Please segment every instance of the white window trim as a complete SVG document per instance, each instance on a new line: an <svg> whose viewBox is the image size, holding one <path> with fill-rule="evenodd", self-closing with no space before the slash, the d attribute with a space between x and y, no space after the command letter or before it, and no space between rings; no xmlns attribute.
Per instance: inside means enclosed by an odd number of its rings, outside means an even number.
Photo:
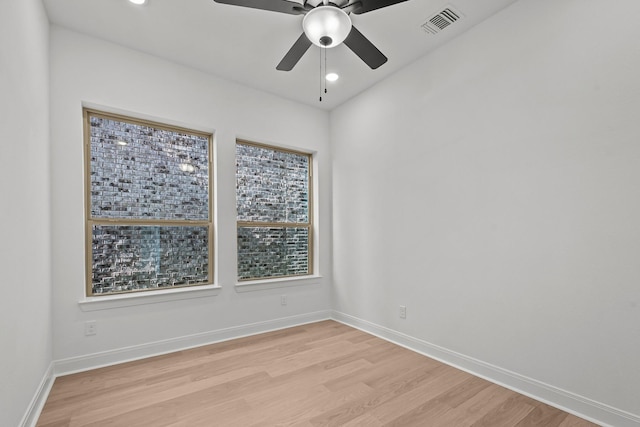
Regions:
<svg viewBox="0 0 640 427"><path fill-rule="evenodd" d="M218 285L200 285L196 286L147 291L142 291L100 296L92 296L83 298L77 302L83 312L87 312L142 305L152 304L173 301L199 298L210 297L218 295L222 287Z"/></svg>
<svg viewBox="0 0 640 427"><path fill-rule="evenodd" d="M236 292L248 292L271 289L305 285L312 285L321 283L322 275L307 275L305 276L298 276L278 278L261 279L242 281L237 282L235 285Z"/></svg>

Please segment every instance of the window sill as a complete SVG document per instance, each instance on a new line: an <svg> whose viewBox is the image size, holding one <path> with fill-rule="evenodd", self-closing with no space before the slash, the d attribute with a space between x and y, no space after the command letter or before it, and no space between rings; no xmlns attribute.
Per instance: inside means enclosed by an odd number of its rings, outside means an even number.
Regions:
<svg viewBox="0 0 640 427"><path fill-rule="evenodd" d="M247 292L295 286L306 285L319 284L323 276L317 275L312 275L308 276L294 277L281 278L258 280L254 280L239 282L235 284L236 292Z"/></svg>
<svg viewBox="0 0 640 427"><path fill-rule="evenodd" d="M171 289L155 291L137 292L125 294L109 295L97 297L86 297L78 302L81 310L86 312L133 306L150 304L189 299L208 297L218 295L220 291L221 287L217 285L202 285L192 287Z"/></svg>

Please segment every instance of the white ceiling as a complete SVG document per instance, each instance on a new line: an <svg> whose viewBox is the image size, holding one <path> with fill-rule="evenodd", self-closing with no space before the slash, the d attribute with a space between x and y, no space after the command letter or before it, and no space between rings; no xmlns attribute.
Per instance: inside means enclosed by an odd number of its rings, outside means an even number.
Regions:
<svg viewBox="0 0 640 427"><path fill-rule="evenodd" d="M51 22L70 29L174 61L232 81L279 95L303 103L328 110L333 108L496 13L517 0L411 0L361 15L351 15L353 24L388 57L388 62L376 70L371 70L344 45L327 50L327 70L339 73L340 79L336 82L327 84L328 92L319 103L320 88L320 48L313 45L291 72L277 71L275 67L302 32L301 24L303 17L216 3L212 0L149 0L146 6L136 6L125 0L43 0ZM451 5L463 14L464 18L434 36L427 33L420 26L433 14L441 11L446 5Z"/></svg>

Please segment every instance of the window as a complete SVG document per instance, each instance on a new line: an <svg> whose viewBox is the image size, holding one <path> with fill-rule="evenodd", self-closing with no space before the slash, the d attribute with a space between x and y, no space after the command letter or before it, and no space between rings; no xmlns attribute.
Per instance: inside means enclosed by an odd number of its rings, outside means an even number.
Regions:
<svg viewBox="0 0 640 427"><path fill-rule="evenodd" d="M311 184L312 168L311 155L294 151L242 141L236 141L236 189L237 211L238 281L247 280L308 275L312 273L312 188Z"/></svg>
<svg viewBox="0 0 640 427"><path fill-rule="evenodd" d="M94 296L126 292L154 290L211 283L213 278L212 161L212 135L190 130L84 109L85 135L85 193L87 296Z"/></svg>

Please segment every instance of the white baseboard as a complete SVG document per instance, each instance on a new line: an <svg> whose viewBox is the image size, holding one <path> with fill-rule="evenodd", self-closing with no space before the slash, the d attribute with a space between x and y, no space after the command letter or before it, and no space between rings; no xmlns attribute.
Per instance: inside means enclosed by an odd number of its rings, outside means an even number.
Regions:
<svg viewBox="0 0 640 427"><path fill-rule="evenodd" d="M332 319L363 331L426 356L522 394L603 426L614 427L640 427L640 416L629 413L610 406L558 388L553 386L478 360L393 330L337 311L332 311Z"/></svg>
<svg viewBox="0 0 640 427"><path fill-rule="evenodd" d="M325 310L316 312L243 325L196 334L133 346L97 353L54 361L54 372L56 377L79 372L160 355L224 341L267 332L330 319L331 310Z"/></svg>
<svg viewBox="0 0 640 427"><path fill-rule="evenodd" d="M35 427L41 412L45 404L53 383L55 379L54 374L54 365L52 361L48 367L24 415L19 425L21 427Z"/></svg>

